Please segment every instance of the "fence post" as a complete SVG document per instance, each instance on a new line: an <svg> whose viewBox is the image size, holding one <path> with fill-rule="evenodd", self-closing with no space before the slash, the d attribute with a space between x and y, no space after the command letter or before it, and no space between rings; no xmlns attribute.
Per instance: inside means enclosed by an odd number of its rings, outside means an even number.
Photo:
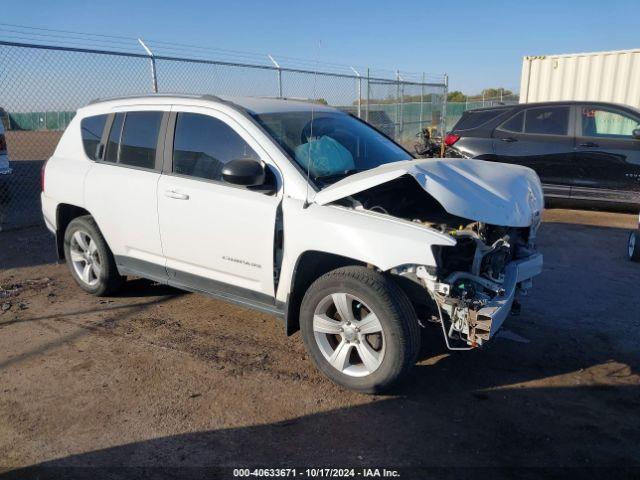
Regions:
<svg viewBox="0 0 640 480"><path fill-rule="evenodd" d="M151 74L152 80L152 88L154 93L158 93L158 87L156 67L155 58L151 51L144 42L142 38L138 38L138 40L141 45L146 52L150 59Z"/></svg>
<svg viewBox="0 0 640 480"><path fill-rule="evenodd" d="M399 140L400 130L400 77L399 70L397 70L396 75L396 81L397 85L396 92L396 123L395 121L396 126L396 130L395 140L397 141Z"/></svg>
<svg viewBox="0 0 640 480"><path fill-rule="evenodd" d="M400 94L400 136L401 138L404 132L404 103L405 87L405 83L403 79L401 77Z"/></svg>
<svg viewBox="0 0 640 480"><path fill-rule="evenodd" d="M420 97L420 104L419 121L420 123L419 127L421 130L424 126L423 121L424 114L423 116L424 93L425 75L423 71L422 76L421 90Z"/></svg>
<svg viewBox="0 0 640 480"><path fill-rule="evenodd" d="M349 68L353 71L357 78L357 93L358 97L357 104L357 114L358 118L361 118L361 102L362 98L361 91L362 86L361 83L361 76L357 70L352 67Z"/></svg>
<svg viewBox="0 0 640 480"><path fill-rule="evenodd" d="M282 76L282 72L281 68L272 55L268 55L269 58L275 66L277 70L278 85L279 93L279 98L283 98L283 91Z"/></svg>
<svg viewBox="0 0 640 480"><path fill-rule="evenodd" d="M366 106L365 119L368 123L369 119L370 99L370 70L368 66L367 69L367 97Z"/></svg>
<svg viewBox="0 0 640 480"><path fill-rule="evenodd" d="M441 146L441 157L444 157L445 149L445 144L444 142L447 118L448 84L448 74L444 74L444 88L442 108L441 119L441 139L442 137Z"/></svg>

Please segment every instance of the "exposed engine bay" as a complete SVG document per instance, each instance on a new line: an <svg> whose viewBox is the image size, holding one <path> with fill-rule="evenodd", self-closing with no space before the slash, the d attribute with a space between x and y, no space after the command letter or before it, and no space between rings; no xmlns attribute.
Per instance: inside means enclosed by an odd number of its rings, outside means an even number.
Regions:
<svg viewBox="0 0 640 480"><path fill-rule="evenodd" d="M421 322L432 321L441 324L447 346L452 349L466 349L478 346L492 337L509 313L520 311L516 296L525 293L531 285L531 277L540 273L543 257L535 252L535 234L538 222L529 227L505 227L471 220L449 214L438 202L421 188L411 176L403 176L394 180L355 194L342 200L342 203L354 208L380 213L416 222L456 238L456 246L432 246L437 267L415 266L404 266L392 272L421 286L418 292L405 283L404 287L416 305ZM465 346L456 348L450 344L450 340L461 340ZM424 287L429 293L430 299L424 297Z"/></svg>

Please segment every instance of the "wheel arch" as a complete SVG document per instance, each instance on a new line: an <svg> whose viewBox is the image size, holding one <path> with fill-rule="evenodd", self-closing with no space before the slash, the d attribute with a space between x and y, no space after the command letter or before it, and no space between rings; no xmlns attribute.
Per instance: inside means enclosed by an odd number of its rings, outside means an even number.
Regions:
<svg viewBox="0 0 640 480"><path fill-rule="evenodd" d="M64 245L64 235L69 224L76 218L86 215L91 215L90 212L83 208L75 205L64 203L60 203L56 209L56 229L55 234L57 255L59 260L65 260Z"/></svg>
<svg viewBox="0 0 640 480"><path fill-rule="evenodd" d="M291 335L299 330L299 316L300 308L304 295L309 287L316 279L329 272L338 268L349 266L367 266L367 264L359 260L331 253L314 250L308 250L301 254L296 261L293 271L290 290L287 299L285 313L285 330L287 335Z"/></svg>

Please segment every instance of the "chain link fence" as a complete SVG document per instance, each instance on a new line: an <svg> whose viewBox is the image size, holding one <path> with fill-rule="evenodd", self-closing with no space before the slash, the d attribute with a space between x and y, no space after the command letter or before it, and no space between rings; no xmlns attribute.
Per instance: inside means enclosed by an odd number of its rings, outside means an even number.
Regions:
<svg viewBox="0 0 640 480"><path fill-rule="evenodd" d="M431 125L441 130L446 96L446 75L433 82L407 81L400 78L377 78L366 72L349 74L222 61L129 53L5 41L0 41L0 115L4 124L11 174L0 175L0 226L5 229L35 225L42 221L40 210L40 170L45 160L51 156L64 130L73 117L75 110L98 98L158 92L239 96L264 96L314 100L334 106L362 118L409 148L413 148L414 138L421 128Z"/></svg>

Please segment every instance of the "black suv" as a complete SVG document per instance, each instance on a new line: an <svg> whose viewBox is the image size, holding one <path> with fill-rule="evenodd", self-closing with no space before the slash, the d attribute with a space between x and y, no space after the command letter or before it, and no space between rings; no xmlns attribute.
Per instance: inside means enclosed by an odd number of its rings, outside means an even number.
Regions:
<svg viewBox="0 0 640 480"><path fill-rule="evenodd" d="M465 112L445 140L448 147L461 156L528 166L537 172L542 182L546 199L569 199L585 204L603 205L637 209L640 204L640 110L628 106L598 102L545 102L484 108Z"/></svg>

